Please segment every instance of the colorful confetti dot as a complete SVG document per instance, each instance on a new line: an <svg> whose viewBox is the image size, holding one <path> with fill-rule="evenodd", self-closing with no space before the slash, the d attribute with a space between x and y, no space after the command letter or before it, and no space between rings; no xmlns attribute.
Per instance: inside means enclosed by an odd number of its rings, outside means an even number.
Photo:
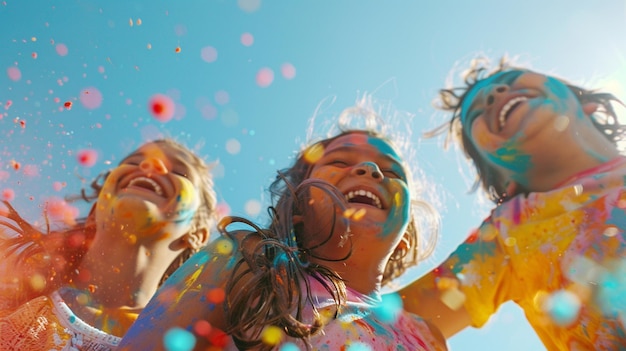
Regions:
<svg viewBox="0 0 626 351"><path fill-rule="evenodd" d="M56 45L55 49L57 54L61 56L66 56L68 53L68 49L66 45L61 43L60 43Z"/></svg>
<svg viewBox="0 0 626 351"><path fill-rule="evenodd" d="M181 328L175 327L170 329L164 334L163 341L165 349L169 351L188 351L192 350L195 345L196 341L193 334Z"/></svg>
<svg viewBox="0 0 626 351"><path fill-rule="evenodd" d="M155 94L150 98L149 103L149 109L155 119L161 122L166 122L172 119L175 113L175 104L173 100L168 96L163 94Z"/></svg>
<svg viewBox="0 0 626 351"><path fill-rule="evenodd" d="M241 35L240 40L242 44L243 45L248 47L254 44L254 39L253 35L247 32Z"/></svg>
<svg viewBox="0 0 626 351"><path fill-rule="evenodd" d="M201 336L206 337L210 334L212 328L209 322L205 320L200 320L195 323L193 328L195 333Z"/></svg>
<svg viewBox="0 0 626 351"><path fill-rule="evenodd" d="M250 216L255 216L259 215L260 212L261 214L262 206L261 202L255 199L250 199L245 203L244 208L245 213Z"/></svg>
<svg viewBox="0 0 626 351"><path fill-rule="evenodd" d="M84 150L80 150L77 154L77 160L79 164L85 167L91 167L95 165L97 161L98 156L97 151L96 151L92 149L82 149Z"/></svg>
<svg viewBox="0 0 626 351"><path fill-rule="evenodd" d="M213 288L215 289L211 289L207 292L206 296L209 302L216 304L222 303L225 299L226 294L225 293L224 289L220 288Z"/></svg>
<svg viewBox="0 0 626 351"><path fill-rule="evenodd" d="M65 109L70 110L72 107L73 103L70 101L66 101L64 104Z"/></svg>
<svg viewBox="0 0 626 351"><path fill-rule="evenodd" d="M13 189L7 188L2 191L2 199L5 201L13 201L15 197L15 193Z"/></svg>
<svg viewBox="0 0 626 351"><path fill-rule="evenodd" d="M201 53L200 53L202 60L208 63L211 63L217 60L218 55L217 51L214 47L210 46L206 46L201 49Z"/></svg>
<svg viewBox="0 0 626 351"><path fill-rule="evenodd" d="M283 337L283 335L282 331L279 327L275 326L269 326L265 328L261 334L261 339L264 344L273 346L279 344Z"/></svg>
<svg viewBox="0 0 626 351"><path fill-rule="evenodd" d="M543 305L545 311L550 317L555 324L562 326L567 326L575 322L579 314L581 306L581 302L577 295L567 290L560 290L553 293L546 298L544 306Z"/></svg>
<svg viewBox="0 0 626 351"><path fill-rule="evenodd" d="M274 72L269 68L265 67L260 69L257 73L256 78L256 82L259 86L264 88L269 86L272 84L274 77Z"/></svg>
<svg viewBox="0 0 626 351"><path fill-rule="evenodd" d="M235 139L228 139L226 143L225 148L228 153L232 155L234 155L238 154L241 150L241 145L239 141Z"/></svg>
<svg viewBox="0 0 626 351"><path fill-rule="evenodd" d="M403 306L402 299L399 294L395 293L387 294L382 296L382 301L374 310L375 315L384 323L394 323L397 319L402 310Z"/></svg>
<svg viewBox="0 0 626 351"><path fill-rule="evenodd" d="M7 74L9 78L10 79L14 81L19 81L21 78L22 74L20 69L16 67L9 67L7 70Z"/></svg>
<svg viewBox="0 0 626 351"><path fill-rule="evenodd" d="M296 75L296 70L294 66L290 63L284 63L281 67L281 73L284 78L289 80L293 79Z"/></svg>
<svg viewBox="0 0 626 351"><path fill-rule="evenodd" d="M287 342L280 347L279 351L300 351L300 348L296 345L290 342Z"/></svg>
<svg viewBox="0 0 626 351"><path fill-rule="evenodd" d="M82 90L79 96L79 100L84 107L91 110L95 109L101 106L103 99L101 92L97 88L93 87L89 87Z"/></svg>

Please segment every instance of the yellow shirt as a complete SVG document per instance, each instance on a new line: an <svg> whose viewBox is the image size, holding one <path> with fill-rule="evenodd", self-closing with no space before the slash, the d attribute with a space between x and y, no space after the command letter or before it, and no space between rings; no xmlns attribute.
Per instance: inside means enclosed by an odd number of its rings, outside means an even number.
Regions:
<svg viewBox="0 0 626 351"><path fill-rule="evenodd" d="M89 325L74 315L58 293L55 292L49 296L42 296L34 299L9 312L5 311L0 312L0 350L7 351L43 351L60 350L103 351L114 350L122 338L107 333Z"/></svg>
<svg viewBox="0 0 626 351"><path fill-rule="evenodd" d="M465 296L465 307L470 314L474 326L481 327L501 304L513 300L523 309L528 320L548 350L626 350L626 194L624 181L626 177L626 158L621 157L599 167L580 174L553 191L516 196L493 210L491 215L446 261L438 271L439 277L455 277L459 282L459 289Z"/></svg>

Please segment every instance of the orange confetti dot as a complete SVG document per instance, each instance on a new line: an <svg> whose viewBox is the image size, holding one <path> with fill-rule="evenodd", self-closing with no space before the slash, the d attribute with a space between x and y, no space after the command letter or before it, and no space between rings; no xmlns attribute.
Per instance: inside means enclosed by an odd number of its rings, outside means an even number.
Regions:
<svg viewBox="0 0 626 351"><path fill-rule="evenodd" d="M13 169L17 171L18 170L21 168L21 164L18 162L14 160L11 160L11 165Z"/></svg>
<svg viewBox="0 0 626 351"><path fill-rule="evenodd" d="M181 48L180 47L176 47L175 50L176 53L180 53L181 52Z"/></svg>
<svg viewBox="0 0 626 351"><path fill-rule="evenodd" d="M207 337L210 333L212 328L209 322L204 320L198 320L194 325L194 332L199 335L205 337Z"/></svg>
<svg viewBox="0 0 626 351"><path fill-rule="evenodd" d="M221 288L215 288L210 290L209 290L206 295L209 302L216 304L222 303L225 299L225 291Z"/></svg>

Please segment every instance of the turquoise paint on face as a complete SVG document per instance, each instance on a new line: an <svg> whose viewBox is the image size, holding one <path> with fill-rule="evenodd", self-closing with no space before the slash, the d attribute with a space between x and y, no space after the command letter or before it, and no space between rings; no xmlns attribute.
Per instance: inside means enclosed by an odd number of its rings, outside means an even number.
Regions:
<svg viewBox="0 0 626 351"><path fill-rule="evenodd" d="M523 174L529 170L532 166L531 157L530 155L521 153L519 149L516 146L516 139L512 139L504 143L502 147L497 149L494 155L490 153L486 155L487 159L494 164L510 170L518 174Z"/></svg>
<svg viewBox="0 0 626 351"><path fill-rule="evenodd" d="M523 70L514 70L512 71L500 72L477 82L476 84L472 86L465 96L461 105L461 112L460 116L462 125L468 136L471 129L471 125L473 121L480 113L472 113L472 107L479 97L479 93L483 92L483 89L491 85L500 84L510 85L523 74L527 72ZM471 119L467 117L471 115Z"/></svg>

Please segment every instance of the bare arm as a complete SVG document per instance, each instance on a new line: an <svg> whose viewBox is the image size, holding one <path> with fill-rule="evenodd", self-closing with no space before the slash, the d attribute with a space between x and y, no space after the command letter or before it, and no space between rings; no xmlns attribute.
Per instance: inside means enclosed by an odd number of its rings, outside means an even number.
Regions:
<svg viewBox="0 0 626 351"><path fill-rule="evenodd" d="M235 243L225 238L219 238L191 258L173 274L159 290L124 337L118 350L165 350L163 343L165 333L169 330L176 327L184 329L193 334L196 340L195 350L203 350L210 346L210 336L198 335L193 328L201 320L209 323L214 333L218 329L223 330L226 326L223 304L211 302L210 292L225 288L233 268L240 256Z"/></svg>
<svg viewBox="0 0 626 351"><path fill-rule="evenodd" d="M403 299L404 305L404 309L421 317L433 324L439 329L445 338L449 338L466 327L470 326L470 317L462 303L464 298L461 292L457 289L451 288L443 289L437 288L436 275L433 271L429 273L397 292Z"/></svg>

